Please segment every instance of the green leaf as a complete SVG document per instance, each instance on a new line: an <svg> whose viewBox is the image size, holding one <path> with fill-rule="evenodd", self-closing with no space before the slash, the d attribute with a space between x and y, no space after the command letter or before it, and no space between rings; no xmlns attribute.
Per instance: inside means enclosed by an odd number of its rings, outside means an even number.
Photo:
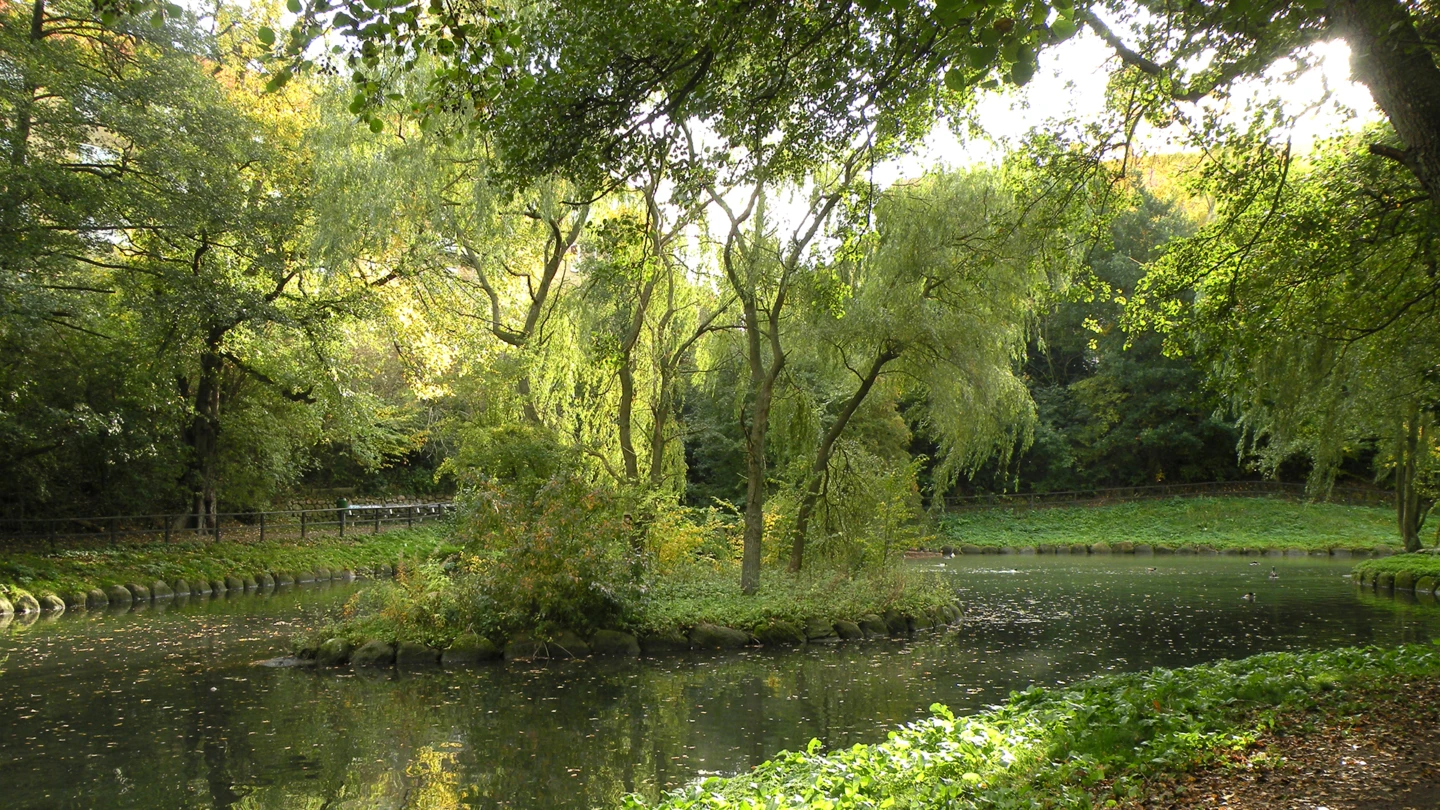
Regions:
<svg viewBox="0 0 1440 810"><path fill-rule="evenodd" d="M261 43L268 47L274 45L276 38L275 32L269 27L262 26L257 31L257 37Z"/></svg>
<svg viewBox="0 0 1440 810"><path fill-rule="evenodd" d="M1071 19L1064 17L1059 17L1051 24L1050 29L1053 37L1058 41L1063 41L1068 39L1073 36L1077 29L1076 23Z"/></svg>
<svg viewBox="0 0 1440 810"><path fill-rule="evenodd" d="M998 53L998 49L994 46L976 45L968 49L966 54L967 60L971 67L978 69L984 69L989 67L995 59Z"/></svg>
<svg viewBox="0 0 1440 810"><path fill-rule="evenodd" d="M959 68L951 68L944 74L944 82L946 87L952 91L959 92L965 89L966 85L964 71Z"/></svg>
<svg viewBox="0 0 1440 810"><path fill-rule="evenodd" d="M349 111L354 114L359 114L365 109L367 101L365 94L361 93L354 96L348 107Z"/></svg>
<svg viewBox="0 0 1440 810"><path fill-rule="evenodd" d="M293 13L299 14L303 8L300 0L287 0L286 6L289 11Z"/></svg>
<svg viewBox="0 0 1440 810"><path fill-rule="evenodd" d="M284 87L294 77L290 70L286 69L274 75L267 83L266 88L267 92L274 92Z"/></svg>
<svg viewBox="0 0 1440 810"><path fill-rule="evenodd" d="M377 117L375 118L371 118L369 122L369 128L371 132L377 134L382 131L384 126L383 121Z"/></svg>
<svg viewBox="0 0 1440 810"><path fill-rule="evenodd" d="M1032 61L1018 61L1012 65L1010 76L1012 81L1016 84L1022 86L1029 82L1036 71L1036 64Z"/></svg>

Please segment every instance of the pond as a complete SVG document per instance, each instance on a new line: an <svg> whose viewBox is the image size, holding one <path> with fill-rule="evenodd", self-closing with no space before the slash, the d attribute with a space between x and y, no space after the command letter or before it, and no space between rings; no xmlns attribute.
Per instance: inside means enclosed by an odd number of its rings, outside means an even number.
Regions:
<svg viewBox="0 0 1440 810"><path fill-rule="evenodd" d="M80 614L0 633L0 795L6 808L416 808L473 807L582 808L608 805L632 789L650 795L700 775L739 772L816 737L833 747L883 739L886 727L924 716L933 702L967 712L998 702L1012 689L1068 682L1105 672L1182 665L1273 650L1424 640L1440 635L1440 608L1359 594L1346 578L1348 563L1312 558L1253 561L1234 557L1104 557L986 556L915 562L952 580L968 609L964 628L905 642L883 642L646 660L369 677L256 667L253 661L278 654L291 631L337 609L357 585L304 588L266 597L235 597L131 614ZM1272 563L1281 577L1266 579Z"/></svg>

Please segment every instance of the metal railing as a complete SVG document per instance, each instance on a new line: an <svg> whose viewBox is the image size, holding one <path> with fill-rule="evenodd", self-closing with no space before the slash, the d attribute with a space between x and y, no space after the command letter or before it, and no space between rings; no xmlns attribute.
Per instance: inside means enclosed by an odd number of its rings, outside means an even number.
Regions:
<svg viewBox="0 0 1440 810"><path fill-rule="evenodd" d="M1299 500L1307 497L1305 485L1271 481L1236 481L1177 484L1165 484L1047 492L988 494L947 498L945 506L948 511L964 511L994 508L1040 508L1075 505L1086 506L1175 497L1227 496L1232 497L1287 497ZM1324 501L1357 505L1391 505L1395 497L1392 492L1376 488L1337 486L1332 488Z"/></svg>
<svg viewBox="0 0 1440 810"><path fill-rule="evenodd" d="M330 508L219 513L198 526L194 514L53 518L0 519L0 547L11 549L41 549L55 552L64 549L118 548L122 546L180 542L260 542L285 539L305 541L372 533L445 519L455 511L453 502L363 505Z"/></svg>

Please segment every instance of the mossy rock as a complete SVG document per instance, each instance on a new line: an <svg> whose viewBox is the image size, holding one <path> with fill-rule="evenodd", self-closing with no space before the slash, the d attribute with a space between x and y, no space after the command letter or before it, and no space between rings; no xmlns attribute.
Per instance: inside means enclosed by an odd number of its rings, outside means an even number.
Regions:
<svg viewBox="0 0 1440 810"><path fill-rule="evenodd" d="M3 617L7 623L14 614L14 605L4 596L0 594L0 617Z"/></svg>
<svg viewBox="0 0 1440 810"><path fill-rule="evenodd" d="M1106 543L1100 542L1089 545L1089 552L1092 554L1108 554L1112 553L1112 548Z"/></svg>
<svg viewBox="0 0 1440 810"><path fill-rule="evenodd" d="M86 609L88 600L87 593L83 591L67 592L63 597L67 609L76 610Z"/></svg>
<svg viewBox="0 0 1440 810"><path fill-rule="evenodd" d="M170 585L175 596L188 596L192 595L192 588L188 581L184 579L177 579Z"/></svg>
<svg viewBox="0 0 1440 810"><path fill-rule="evenodd" d="M353 646L349 641L339 638L330 638L320 645L316 652L315 658L320 665L325 666L337 667L346 664L351 658L353 651Z"/></svg>
<svg viewBox="0 0 1440 810"><path fill-rule="evenodd" d="M1191 545L1186 544L1177 547L1174 552L1178 555L1189 556L1195 554L1195 550Z"/></svg>
<svg viewBox="0 0 1440 810"><path fill-rule="evenodd" d="M691 629L689 636L690 645L697 649L732 649L746 646L750 640L749 634L734 628L705 623L702 623Z"/></svg>
<svg viewBox="0 0 1440 810"><path fill-rule="evenodd" d="M1115 547L1115 551L1118 553L1131 554L1135 553L1136 548L1134 543L1130 541L1120 541Z"/></svg>
<svg viewBox="0 0 1440 810"><path fill-rule="evenodd" d="M1440 580L1433 576L1422 576L1415 581L1414 588L1417 594L1433 594L1436 588L1437 584Z"/></svg>
<svg viewBox="0 0 1440 810"><path fill-rule="evenodd" d="M1395 584L1395 574L1388 572L1381 572L1376 579L1376 585L1377 589L1392 590Z"/></svg>
<svg viewBox="0 0 1440 810"><path fill-rule="evenodd" d="M818 618L811 618L805 622L805 633L807 641L814 643L825 643L839 641L831 621Z"/></svg>
<svg viewBox="0 0 1440 810"><path fill-rule="evenodd" d="M1285 556L1283 550L1277 549L1265 549L1262 553L1263 556L1269 558L1276 558Z"/></svg>
<svg viewBox="0 0 1440 810"><path fill-rule="evenodd" d="M211 596L212 589L209 581L203 578L195 580L191 587L191 591L193 595L200 596Z"/></svg>
<svg viewBox="0 0 1440 810"><path fill-rule="evenodd" d="M107 605L113 606L130 605L134 600L134 596L127 588L121 585L112 585L107 587L104 591L107 598Z"/></svg>
<svg viewBox="0 0 1440 810"><path fill-rule="evenodd" d="M248 592L254 591L258 591L260 587L258 580L253 575L245 574L241 579L243 585L243 589Z"/></svg>
<svg viewBox="0 0 1440 810"><path fill-rule="evenodd" d="M677 629L671 629L640 635L639 640L642 651L648 654L683 651L690 649L690 642L686 634Z"/></svg>
<svg viewBox="0 0 1440 810"><path fill-rule="evenodd" d="M981 553L985 555L995 555L1000 553L1000 548L993 546L985 546L981 548Z"/></svg>
<svg viewBox="0 0 1440 810"><path fill-rule="evenodd" d="M638 657L640 653L638 639L632 634L618 630L602 629L595 632L588 643L594 655L601 656Z"/></svg>
<svg viewBox="0 0 1440 810"><path fill-rule="evenodd" d="M1156 545L1154 548L1154 555L1172 555L1176 552L1172 547L1161 545Z"/></svg>
<svg viewBox="0 0 1440 810"><path fill-rule="evenodd" d="M1238 556L1239 550L1233 547L1228 547L1219 552L1224 556Z"/></svg>
<svg viewBox="0 0 1440 810"><path fill-rule="evenodd" d="M903 637L909 634L910 628L905 616L897 610L892 609L884 612L882 616L886 626L888 635L895 637Z"/></svg>
<svg viewBox="0 0 1440 810"><path fill-rule="evenodd" d="M963 555L977 555L982 553L982 549L978 546L973 544L962 544L959 549Z"/></svg>
<svg viewBox="0 0 1440 810"><path fill-rule="evenodd" d="M260 589L265 590L273 589L275 584L274 579L269 572L262 571L252 576Z"/></svg>
<svg viewBox="0 0 1440 810"><path fill-rule="evenodd" d="M438 667L441 662L441 652L420 642L402 641L396 646L395 659L397 668L408 669L424 669Z"/></svg>
<svg viewBox="0 0 1440 810"><path fill-rule="evenodd" d="M216 578L209 581L211 592L217 596L226 592L227 588L225 580Z"/></svg>
<svg viewBox="0 0 1440 810"><path fill-rule="evenodd" d="M42 613L53 614L61 614L65 612L67 603L56 594L52 592L44 592L38 598L39 609Z"/></svg>
<svg viewBox="0 0 1440 810"><path fill-rule="evenodd" d="M315 577L316 581L328 582L332 578L330 570L324 567L315 568Z"/></svg>
<svg viewBox="0 0 1440 810"><path fill-rule="evenodd" d="M929 616L923 612L921 613L907 615L905 618L911 632L919 632L933 628L933 623Z"/></svg>
<svg viewBox="0 0 1440 810"><path fill-rule="evenodd" d="M1153 555L1155 552L1155 548L1148 544L1133 544L1133 553L1140 555Z"/></svg>
<svg viewBox="0 0 1440 810"><path fill-rule="evenodd" d="M1216 556L1220 553L1215 547L1203 544L1197 548L1197 553L1202 556Z"/></svg>
<svg viewBox="0 0 1440 810"><path fill-rule="evenodd" d="M306 584L313 583L314 579L314 571L304 570L293 572L294 580L296 584Z"/></svg>
<svg viewBox="0 0 1440 810"><path fill-rule="evenodd" d="M274 579L277 586L290 586L295 584L294 576L288 571L284 570L275 571Z"/></svg>
<svg viewBox="0 0 1440 810"><path fill-rule="evenodd" d="M1050 544L1041 544L1036 547L1039 554L1054 554L1056 550L1055 546Z"/></svg>
<svg viewBox="0 0 1440 810"><path fill-rule="evenodd" d="M350 659L351 665L358 668L371 667L388 667L393 665L395 660L395 650L390 644L379 640L371 640L362 645L351 654Z"/></svg>
<svg viewBox="0 0 1440 810"><path fill-rule="evenodd" d="M861 640L865 638L865 633L857 622L842 619L834 622L834 628L837 635L843 640Z"/></svg>
<svg viewBox="0 0 1440 810"><path fill-rule="evenodd" d="M1017 552L1022 555L1035 555L1039 553L1037 547L1031 546L1021 546L1017 548Z"/></svg>
<svg viewBox="0 0 1440 810"><path fill-rule="evenodd" d="M244 590L246 586L245 581L234 575L227 575L224 579L224 584L227 591Z"/></svg>
<svg viewBox="0 0 1440 810"><path fill-rule="evenodd" d="M373 572L371 568L367 566L361 566L355 569L357 577L369 578L373 576Z"/></svg>
<svg viewBox="0 0 1440 810"><path fill-rule="evenodd" d="M1086 544L1080 543L1075 544L1071 544L1069 548L1069 553L1073 555L1081 555L1089 553L1089 548Z"/></svg>
<svg viewBox="0 0 1440 810"><path fill-rule="evenodd" d="M1412 591L1415 589L1415 577L1413 572L1407 571L1402 571L1395 574L1393 580L1394 589Z"/></svg>
<svg viewBox="0 0 1440 810"><path fill-rule="evenodd" d="M876 614L867 614L860 617L858 623L861 629L870 637L882 637L888 635L888 627L884 619L880 616Z"/></svg>
<svg viewBox="0 0 1440 810"><path fill-rule="evenodd" d="M337 578L345 582L353 582L356 578L356 572L350 569L345 569L338 574Z"/></svg>
<svg viewBox="0 0 1440 810"><path fill-rule="evenodd" d="M109 598L104 590L97 588L91 588L86 593L86 603L88 608L93 609L97 609L107 607L109 603Z"/></svg>
<svg viewBox="0 0 1440 810"><path fill-rule="evenodd" d="M1287 548L1284 553L1286 557L1301 557L1308 556L1307 550L1296 548Z"/></svg>
<svg viewBox="0 0 1440 810"><path fill-rule="evenodd" d="M137 583L126 583L125 588L130 591L135 602L149 602L151 598L150 589Z"/></svg>
<svg viewBox="0 0 1440 810"><path fill-rule="evenodd" d="M444 666L469 666L494 661L503 657L502 651L488 639L472 632L460 634L442 654L441 659ZM638 655L638 646L635 653Z"/></svg>
<svg viewBox="0 0 1440 810"><path fill-rule="evenodd" d="M162 599L173 598L175 592L167 582L157 579L149 585L153 599Z"/></svg>
<svg viewBox="0 0 1440 810"><path fill-rule="evenodd" d="M756 629L754 633L757 640L763 645L782 646L790 646L801 645L806 642L806 634L796 623L781 620L774 620Z"/></svg>

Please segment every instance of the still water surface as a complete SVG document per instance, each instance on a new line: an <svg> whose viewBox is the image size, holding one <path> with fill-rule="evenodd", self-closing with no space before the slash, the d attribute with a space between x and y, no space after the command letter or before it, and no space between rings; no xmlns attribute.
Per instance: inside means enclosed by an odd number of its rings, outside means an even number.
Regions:
<svg viewBox="0 0 1440 810"><path fill-rule="evenodd" d="M704 774L737 772L817 737L831 747L882 739L886 727L923 716L935 701L964 712L998 702L1012 689L1067 682L1104 672L1184 665L1264 651L1423 640L1440 636L1440 607L1358 594L1345 576L1350 564L1320 559L1250 561L1223 557L1003 557L923 561L953 583L968 608L965 628L913 640L658 659L371 677L256 667L253 662L282 652L287 635L336 611L357 586L339 585L183 604L133 613L82 614L0 631L0 806L7 808L410 808L475 807L576 808L608 805L630 790L651 794ZM1272 563L1280 569L1278 582L1265 578Z"/></svg>

